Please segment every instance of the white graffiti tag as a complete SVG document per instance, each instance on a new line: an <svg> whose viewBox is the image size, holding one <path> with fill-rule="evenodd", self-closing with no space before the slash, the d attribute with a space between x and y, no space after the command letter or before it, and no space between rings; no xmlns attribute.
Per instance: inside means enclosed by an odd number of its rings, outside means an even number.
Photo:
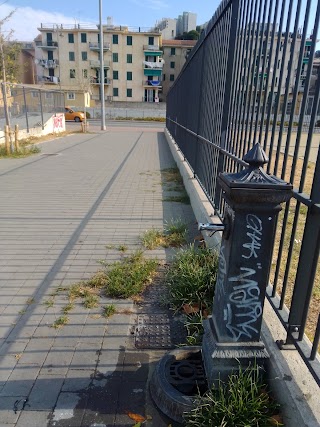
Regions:
<svg viewBox="0 0 320 427"><path fill-rule="evenodd" d="M246 234L250 241L243 244L243 247L249 251L247 255L242 254L242 258L249 259L253 257L256 258L258 257L257 252L261 247L262 224L262 222L257 216L249 213L246 217L246 227L249 231Z"/></svg>
<svg viewBox="0 0 320 427"><path fill-rule="evenodd" d="M237 276L229 278L229 282L237 283L237 285L233 286L233 291L229 297L229 303L225 312L227 322L226 327L230 332L234 340L237 342L242 335L249 338L252 338L252 334L258 333L258 329L252 325L262 316L262 304L259 300L260 292L258 282L253 279L256 273L255 269L240 267L241 273Z"/></svg>

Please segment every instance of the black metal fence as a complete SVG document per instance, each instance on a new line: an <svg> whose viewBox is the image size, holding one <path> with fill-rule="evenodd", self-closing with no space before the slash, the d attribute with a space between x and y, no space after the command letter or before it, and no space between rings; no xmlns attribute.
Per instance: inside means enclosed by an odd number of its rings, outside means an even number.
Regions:
<svg viewBox="0 0 320 427"><path fill-rule="evenodd" d="M289 348L294 344L320 385L320 367L318 354L320 330L320 275L319 258L320 236L320 157L319 144L320 108L319 104L320 82L320 61L316 53L319 28L320 0L223 0L189 57L181 73L169 93L167 100L167 128L174 138L216 211L222 217L225 206L217 180L219 172L234 172L242 169L245 164L242 160L243 155L258 141L270 157L267 171L294 184L294 197L288 202L279 219L275 244L268 297L287 331L287 338L278 346Z"/></svg>

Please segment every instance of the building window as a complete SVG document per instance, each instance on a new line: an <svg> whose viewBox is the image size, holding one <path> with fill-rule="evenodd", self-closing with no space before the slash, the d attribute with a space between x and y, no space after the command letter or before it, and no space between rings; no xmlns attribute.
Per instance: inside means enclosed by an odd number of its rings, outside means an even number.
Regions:
<svg viewBox="0 0 320 427"><path fill-rule="evenodd" d="M74 34L70 33L68 35L68 42L70 43L74 43Z"/></svg>
<svg viewBox="0 0 320 427"><path fill-rule="evenodd" d="M127 80L132 80L132 73L133 72L129 71L127 73Z"/></svg>
<svg viewBox="0 0 320 427"><path fill-rule="evenodd" d="M81 43L86 43L87 41L87 34L85 33L81 33Z"/></svg>
<svg viewBox="0 0 320 427"><path fill-rule="evenodd" d="M82 59L83 61L87 61L87 52L83 52L85 51L81 52Z"/></svg>
<svg viewBox="0 0 320 427"><path fill-rule="evenodd" d="M32 91L31 94L33 98L38 98L39 96L39 92L35 91Z"/></svg>
<svg viewBox="0 0 320 427"><path fill-rule="evenodd" d="M175 78L174 74L170 74L170 81L174 81Z"/></svg>
<svg viewBox="0 0 320 427"><path fill-rule="evenodd" d="M132 97L132 89L127 89L127 97Z"/></svg>
<svg viewBox="0 0 320 427"><path fill-rule="evenodd" d="M75 61L75 53L73 52L69 52L69 61Z"/></svg>
<svg viewBox="0 0 320 427"><path fill-rule="evenodd" d="M148 45L153 46L154 44L154 37L149 37L148 40Z"/></svg>
<svg viewBox="0 0 320 427"><path fill-rule="evenodd" d="M118 44L118 35L116 34L112 36L112 43L114 44Z"/></svg>
<svg viewBox="0 0 320 427"><path fill-rule="evenodd" d="M132 36L127 36L127 45L131 46L132 44Z"/></svg>
<svg viewBox="0 0 320 427"><path fill-rule="evenodd" d="M113 62L118 62L118 53L114 53L112 54Z"/></svg>
<svg viewBox="0 0 320 427"><path fill-rule="evenodd" d="M53 94L50 92L46 92L45 94L45 98L48 99L52 99L53 98Z"/></svg>
<svg viewBox="0 0 320 427"><path fill-rule="evenodd" d="M75 69L70 69L70 78L75 78Z"/></svg>
<svg viewBox="0 0 320 427"><path fill-rule="evenodd" d="M118 71L114 70L113 73L113 78L114 80L118 80L119 76L117 75L119 74Z"/></svg>
<svg viewBox="0 0 320 427"><path fill-rule="evenodd" d="M87 79L88 77L88 70L87 69L83 69L82 71L83 75L83 78Z"/></svg>
<svg viewBox="0 0 320 427"><path fill-rule="evenodd" d="M70 100L75 100L75 93L73 92L68 92L67 95L67 99Z"/></svg>
<svg viewBox="0 0 320 427"><path fill-rule="evenodd" d="M174 69L175 67L175 63L176 62L172 61L170 63L170 68Z"/></svg>
<svg viewBox="0 0 320 427"><path fill-rule="evenodd" d="M132 54L127 54L127 63L132 63Z"/></svg>
<svg viewBox="0 0 320 427"><path fill-rule="evenodd" d="M113 88L113 95L114 97L118 97L119 95L119 89L117 88Z"/></svg>
<svg viewBox="0 0 320 427"><path fill-rule="evenodd" d="M170 56L171 55L175 55L176 53L176 49L175 48L171 48Z"/></svg>
<svg viewBox="0 0 320 427"><path fill-rule="evenodd" d="M166 79L166 75L164 74L163 74L163 81L167 80Z"/></svg>

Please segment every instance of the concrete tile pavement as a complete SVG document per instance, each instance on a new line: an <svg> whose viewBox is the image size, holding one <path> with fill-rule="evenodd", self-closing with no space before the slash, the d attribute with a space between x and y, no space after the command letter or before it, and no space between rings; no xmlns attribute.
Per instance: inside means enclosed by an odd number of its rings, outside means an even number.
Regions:
<svg viewBox="0 0 320 427"><path fill-rule="evenodd" d="M25 159L0 160L0 310L1 316L0 341L0 424L22 427L34 426L92 426L96 423L107 426L131 426L135 423L127 416L126 410L154 417L148 424L159 427L168 425L169 421L162 417L150 403L146 385L152 368L162 352L149 352L135 349L130 331L136 317L132 301L103 300L104 304L113 303L128 314L116 314L107 321L100 315L98 309L87 310L78 303L69 315L69 323L59 330L50 327L60 315L65 301L63 296L57 298L52 307L46 303L54 290L89 277L99 269L98 259L113 262L121 257L116 247L125 243L131 252L139 248L139 236L150 227L162 228L165 222L178 217L193 225L194 217L190 206L163 201L163 187L161 181L161 169L175 165L162 131L135 127L131 129L127 127L94 134L79 134L47 142L41 145L42 153ZM156 250L151 255L166 260L170 251Z"/></svg>

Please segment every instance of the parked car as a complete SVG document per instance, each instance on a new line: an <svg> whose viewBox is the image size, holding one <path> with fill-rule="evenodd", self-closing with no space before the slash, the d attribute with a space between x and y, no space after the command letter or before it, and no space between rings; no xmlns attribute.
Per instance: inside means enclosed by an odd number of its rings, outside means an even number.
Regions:
<svg viewBox="0 0 320 427"><path fill-rule="evenodd" d="M71 120L76 122L80 122L84 121L85 117L84 113L79 111L75 111L69 107L65 107L65 120Z"/></svg>

